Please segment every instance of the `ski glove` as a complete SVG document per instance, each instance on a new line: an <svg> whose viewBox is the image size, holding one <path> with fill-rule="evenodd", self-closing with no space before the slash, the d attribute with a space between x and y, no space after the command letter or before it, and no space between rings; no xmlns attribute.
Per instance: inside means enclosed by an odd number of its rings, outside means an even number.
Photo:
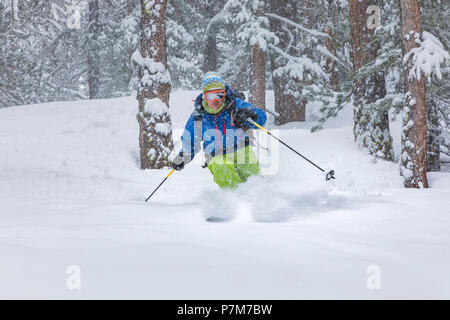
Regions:
<svg viewBox="0 0 450 320"><path fill-rule="evenodd" d="M235 114L235 118L237 122L237 125L245 130L249 129L245 126L244 125L247 119L250 118L254 121L256 122L258 118L256 112L250 109L242 108L243 109L238 109Z"/></svg>
<svg viewBox="0 0 450 320"><path fill-rule="evenodd" d="M184 165L184 162L182 162L178 164L172 163L172 168L178 171L181 171L184 167L185 163Z"/></svg>
<svg viewBox="0 0 450 320"><path fill-rule="evenodd" d="M185 164L183 159L183 155L182 154L178 154L174 159L172 163L172 168L178 171L182 170L184 168Z"/></svg>

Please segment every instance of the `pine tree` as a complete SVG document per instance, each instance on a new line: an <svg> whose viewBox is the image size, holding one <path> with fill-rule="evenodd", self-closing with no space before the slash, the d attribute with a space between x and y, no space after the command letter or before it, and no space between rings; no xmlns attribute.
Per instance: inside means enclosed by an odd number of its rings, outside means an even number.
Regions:
<svg viewBox="0 0 450 320"><path fill-rule="evenodd" d="M352 73L352 64L350 55L351 49L351 40L349 18L349 8L347 2L339 2L328 0L319 0L321 1L310 2L312 7L311 10L312 15L310 19L314 23L310 26L316 30L312 37L303 40L310 48L313 57L323 68L327 78L319 77L313 77L313 86L304 88L305 94L307 101L319 102L321 106L317 120L317 124L312 127L311 131L320 130L329 118L336 117L345 105L350 102L354 89ZM311 120L313 120L316 115L312 113Z"/></svg>
<svg viewBox="0 0 450 320"><path fill-rule="evenodd" d="M442 78L433 77L427 84L427 106L428 116L427 149L427 171L440 171L441 167L441 154L445 154L450 157L450 81L442 81L442 79L447 79L450 75L450 66L447 59L447 66L442 69ZM422 29L436 36L442 43L442 50L448 51L450 47L450 36L448 32L450 23L450 11L446 2L442 1L427 0L423 0L419 3L422 10Z"/></svg>
<svg viewBox="0 0 450 320"><path fill-rule="evenodd" d="M282 5L278 1L272 0L270 6L270 13L272 18L270 22L271 31L274 32L279 40L277 47L288 56L283 56L273 48L271 56L271 69L275 100L275 110L279 115L275 120L275 124L280 125L292 121L305 121L305 102L301 98L302 88L301 81L304 75L297 72L292 72L293 62L289 57L293 57L299 54L297 47L298 43L298 34L297 30L279 19L274 18L274 16L296 21L297 13L297 1L288 1Z"/></svg>
<svg viewBox="0 0 450 320"><path fill-rule="evenodd" d="M139 110L137 117L140 129L139 138L141 169L153 168L161 168L170 164L169 155L173 148L171 119L168 107L170 88L170 76L167 70L166 43L166 0L141 0L140 41L140 50L133 53L133 58L139 66L139 85L137 97L139 104Z"/></svg>
<svg viewBox="0 0 450 320"><path fill-rule="evenodd" d="M216 1L196 0L177 0L168 2L167 13L167 39L168 69L170 73L173 87L187 89L197 89L201 83L203 74L202 67L204 63L204 50L202 50L206 41L204 39L205 33L209 20L203 14L213 14L209 12L205 12L205 2L211 2L211 6ZM218 11L220 7L214 6L214 9Z"/></svg>
<svg viewBox="0 0 450 320"><path fill-rule="evenodd" d="M69 10L70 0L62 0L58 3L46 1L29 1L1 1L0 6L0 56L4 63L0 64L0 106L7 106L60 100L81 99L87 98L87 91L83 88L84 82L83 77L86 72L86 53L83 47L84 29L87 24L82 18L80 29L68 27Z"/></svg>
<svg viewBox="0 0 450 320"><path fill-rule="evenodd" d="M138 48L139 22L139 8L134 1L126 0L119 0L115 2L99 1L99 24L97 40L93 43L92 49L98 57L99 73L99 87L97 97L101 98L120 97L118 96L130 95L132 91L137 89L137 71L131 60L132 53Z"/></svg>
<svg viewBox="0 0 450 320"><path fill-rule="evenodd" d="M329 90L330 82L330 76L323 60L330 58L334 60L340 60L320 44L330 37L323 28L324 22L319 18L327 3L323 1L314 2L310 1L289 1L281 4L277 1L273 0L268 14L271 24L271 30L275 33L278 43L269 45L272 54L271 58L272 78L275 96L275 104L276 110L280 116L276 118L276 123L281 124L291 121L304 121L306 104L310 101L319 99L329 104L330 97L334 94Z"/></svg>
<svg viewBox="0 0 450 320"><path fill-rule="evenodd" d="M228 0L225 4L221 11L216 15L222 22L223 27L220 31L220 35L223 40L219 43L222 54L219 58L219 66L218 70L220 75L230 83L233 88L242 91L249 90L251 83L251 69L248 67L252 65L251 56L251 49L249 41L248 33L242 32L253 16L250 9L247 8L249 2L243 2L235 0Z"/></svg>
<svg viewBox="0 0 450 320"><path fill-rule="evenodd" d="M266 52L268 49L268 44L275 40L275 36L269 29L269 20L264 15L266 4L266 0L247 0L243 1L229 0L225 5L221 13L222 18L227 26L237 26L235 33L235 37L238 41L237 45L233 45L236 41L232 41L228 50L233 53L229 62L225 62L220 71L224 74L230 74L234 81L239 78L239 74L249 77L249 81L239 81L241 84L247 82L250 88L250 101L259 107L265 108L266 63Z"/></svg>
<svg viewBox="0 0 450 320"><path fill-rule="evenodd" d="M374 35L375 26L369 27L368 21L371 2L368 0L349 0L350 12L350 19L352 38L352 51L353 69L355 73L354 84L354 133L355 139L360 146L367 149L370 154L381 159L393 160L392 141L389 131L389 125L388 110L376 104L380 100L386 96L385 81L385 75L383 71L367 69L365 70L370 63L374 63L378 55L380 44L376 39Z"/></svg>

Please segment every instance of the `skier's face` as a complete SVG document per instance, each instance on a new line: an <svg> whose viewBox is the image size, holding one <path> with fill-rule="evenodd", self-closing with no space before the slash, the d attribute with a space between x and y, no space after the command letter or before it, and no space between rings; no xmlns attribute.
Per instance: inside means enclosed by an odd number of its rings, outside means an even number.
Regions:
<svg viewBox="0 0 450 320"><path fill-rule="evenodd" d="M214 91L209 91L204 94L205 99L209 107L215 110L219 109L221 106L226 94L224 90L212 90Z"/></svg>
<svg viewBox="0 0 450 320"><path fill-rule="evenodd" d="M216 110L219 109L222 104L222 100L215 100L211 101L207 101L208 106L212 109Z"/></svg>

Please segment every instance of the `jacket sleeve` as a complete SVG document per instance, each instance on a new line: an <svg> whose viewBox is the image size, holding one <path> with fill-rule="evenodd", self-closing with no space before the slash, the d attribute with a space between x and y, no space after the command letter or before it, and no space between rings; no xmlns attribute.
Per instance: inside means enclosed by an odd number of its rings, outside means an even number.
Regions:
<svg viewBox="0 0 450 320"><path fill-rule="evenodd" d="M238 98L235 98L235 101L236 109L247 108L252 110L255 111L258 117L256 121L260 126L264 125L267 119L266 113L263 109L255 107L253 105ZM255 125L251 124L251 126L249 123L249 127L252 128L256 129L257 128Z"/></svg>
<svg viewBox="0 0 450 320"><path fill-rule="evenodd" d="M190 162L198 152L201 148L200 144L202 140L201 128L198 130L196 130L195 125L195 117L193 112L189 118L186 124L181 138L182 144L182 148L178 155L183 158L183 159L186 164Z"/></svg>

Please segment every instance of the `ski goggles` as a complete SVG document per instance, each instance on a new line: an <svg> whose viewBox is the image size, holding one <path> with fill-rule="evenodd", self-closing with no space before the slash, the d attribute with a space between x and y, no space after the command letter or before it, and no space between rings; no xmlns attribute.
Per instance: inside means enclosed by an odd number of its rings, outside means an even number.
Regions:
<svg viewBox="0 0 450 320"><path fill-rule="evenodd" d="M226 95L225 91L223 90L215 90L211 91L208 91L204 93L204 96L207 101L211 102L216 100L219 101L223 100Z"/></svg>

